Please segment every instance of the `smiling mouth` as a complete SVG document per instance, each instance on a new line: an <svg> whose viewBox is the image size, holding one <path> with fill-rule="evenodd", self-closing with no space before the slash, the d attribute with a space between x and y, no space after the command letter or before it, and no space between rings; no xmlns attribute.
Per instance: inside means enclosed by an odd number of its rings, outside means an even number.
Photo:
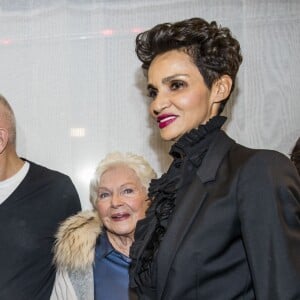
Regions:
<svg viewBox="0 0 300 300"><path fill-rule="evenodd" d="M170 116L162 116L157 118L157 122L159 123L159 128L161 129L167 126L176 120L177 116L173 115L168 115Z"/></svg>
<svg viewBox="0 0 300 300"><path fill-rule="evenodd" d="M127 219L131 216L130 215L129 213L116 213L118 214L113 214L111 217L112 220L115 221L122 221Z"/></svg>

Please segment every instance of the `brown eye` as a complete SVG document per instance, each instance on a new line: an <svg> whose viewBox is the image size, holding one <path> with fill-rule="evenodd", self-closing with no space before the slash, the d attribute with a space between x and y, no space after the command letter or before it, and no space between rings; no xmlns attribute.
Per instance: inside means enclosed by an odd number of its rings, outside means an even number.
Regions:
<svg viewBox="0 0 300 300"><path fill-rule="evenodd" d="M99 192L98 195L99 200L100 199L104 199L110 196L111 195L107 192Z"/></svg>
<svg viewBox="0 0 300 300"><path fill-rule="evenodd" d="M180 80L176 80L176 81L171 82L170 86L171 90L177 90L182 88L186 86L185 82L184 82Z"/></svg>
<svg viewBox="0 0 300 300"><path fill-rule="evenodd" d="M152 99L155 99L157 95L157 91L156 90L151 88L152 89L148 89L148 97Z"/></svg>
<svg viewBox="0 0 300 300"><path fill-rule="evenodd" d="M129 188L125 189L124 192L125 194L129 194L133 193L133 189Z"/></svg>

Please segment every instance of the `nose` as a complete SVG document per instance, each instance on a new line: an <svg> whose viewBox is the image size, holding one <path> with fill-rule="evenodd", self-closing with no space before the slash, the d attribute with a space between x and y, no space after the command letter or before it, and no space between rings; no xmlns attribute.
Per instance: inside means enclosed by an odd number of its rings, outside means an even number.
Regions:
<svg viewBox="0 0 300 300"><path fill-rule="evenodd" d="M118 194L114 194L111 200L111 207L118 207L122 205L123 205L123 201L121 196Z"/></svg>
<svg viewBox="0 0 300 300"><path fill-rule="evenodd" d="M164 109L168 108L171 104L171 103L168 97L162 93L158 93L160 94L157 94L156 98L151 102L150 107L150 111L151 113L154 117L160 114Z"/></svg>

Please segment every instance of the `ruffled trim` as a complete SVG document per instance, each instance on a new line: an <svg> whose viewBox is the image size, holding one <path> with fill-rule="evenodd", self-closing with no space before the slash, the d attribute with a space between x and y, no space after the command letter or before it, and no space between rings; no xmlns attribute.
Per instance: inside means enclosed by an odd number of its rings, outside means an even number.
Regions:
<svg viewBox="0 0 300 300"><path fill-rule="evenodd" d="M225 116L216 116L209 120L206 124L202 125L200 125L197 129L193 129L188 133L182 136L171 148L170 152L169 152L174 158L180 156L182 157L189 154L190 150L194 151L193 147L206 137L208 133L212 132L217 129L220 129L223 125L227 119Z"/></svg>
<svg viewBox="0 0 300 300"><path fill-rule="evenodd" d="M152 277L151 277L153 265L152 263L161 242L167 230L169 220L175 208L175 199L182 182L182 161L188 158L195 167L199 167L207 151L209 142L205 143L206 147L200 144L201 148L198 147L199 143L210 133L221 128L227 118L219 115L210 120L204 125L199 126L199 128L193 130L183 136L171 147L170 154L174 159L167 173L163 174L159 179L153 179L150 184L149 191L149 197L153 203L147 212L146 218L138 223L135 235L135 241L132 246L130 251L130 255L132 259L132 263L130 272L131 282L131 287L142 286L152 287ZM143 241L149 229L149 224L153 222L154 218L156 221L155 228L150 239L143 252L139 254L140 249L143 245Z"/></svg>

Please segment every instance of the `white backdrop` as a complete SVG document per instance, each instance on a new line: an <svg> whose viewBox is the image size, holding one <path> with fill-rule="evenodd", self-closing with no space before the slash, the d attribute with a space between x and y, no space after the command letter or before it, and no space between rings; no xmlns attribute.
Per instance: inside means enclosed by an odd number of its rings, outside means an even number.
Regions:
<svg viewBox="0 0 300 300"><path fill-rule="evenodd" d="M88 183L92 171L106 153L114 150L129 151L144 155L160 175L165 170L170 160L167 154L170 145L161 141L156 128L148 116L147 107L148 101L143 90L145 81L134 51L134 42L136 33L162 22L175 21L197 16L212 20L230 28L241 44L244 60L238 75L237 88L226 110L229 120L225 129L236 141L251 147L275 149L288 155L300 132L300 0L294 0L142 0L67 0L0 0L0 92L12 103L17 119L17 146L19 155L67 174L71 177L79 193L84 208L89 207L88 196Z"/></svg>

